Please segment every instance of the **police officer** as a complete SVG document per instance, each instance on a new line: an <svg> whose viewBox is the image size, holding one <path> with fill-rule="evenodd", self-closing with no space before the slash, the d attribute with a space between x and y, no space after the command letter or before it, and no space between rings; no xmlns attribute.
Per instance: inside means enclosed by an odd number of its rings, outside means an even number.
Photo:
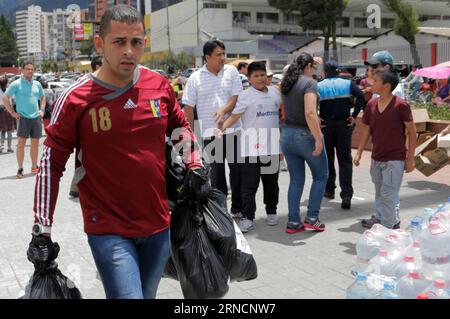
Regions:
<svg viewBox="0 0 450 319"><path fill-rule="evenodd" d="M320 117L322 121L322 131L324 135L325 145L328 159L329 173L326 189L324 196L327 198L334 199L334 195L336 175L334 164L335 150L338 159L339 169L339 181L341 189L342 209L350 209L351 205L351 199L353 195L352 178L352 165L351 146L352 134L355 124L355 120L364 105L364 95L360 88L355 83L348 79L339 78L338 62L332 60L325 63L324 67L325 75L325 79L318 83L318 90L320 97ZM356 100L354 109L351 115L352 101L354 97Z"/></svg>

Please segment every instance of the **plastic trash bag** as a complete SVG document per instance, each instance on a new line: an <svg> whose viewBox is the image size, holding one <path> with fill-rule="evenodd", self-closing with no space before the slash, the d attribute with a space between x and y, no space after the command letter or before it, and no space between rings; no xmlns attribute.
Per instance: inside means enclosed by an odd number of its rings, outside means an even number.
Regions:
<svg viewBox="0 0 450 319"><path fill-rule="evenodd" d="M257 276L257 266L250 249L248 243L240 230L232 218L228 213L225 206L226 198L223 193L216 189L211 191L207 202L202 207L202 213L205 221L204 225L208 236L215 246L230 276L230 280L242 281L255 279Z"/></svg>
<svg viewBox="0 0 450 319"><path fill-rule="evenodd" d="M18 299L82 299L81 293L72 281L68 278L58 269L58 265L55 261L59 252L59 243L53 242L55 251L54 255L50 261L44 263L40 262L36 262L30 259L30 261L34 263L35 270L28 283L25 289L25 294Z"/></svg>
<svg viewBox="0 0 450 319"><path fill-rule="evenodd" d="M204 220L200 210L195 208L200 206L186 205L186 203L180 206L172 216L171 235L172 255L173 263L175 267L178 279L180 283L184 297L190 299L219 298L223 297L229 290L228 282L229 276L217 251L212 243L209 239L203 226Z"/></svg>

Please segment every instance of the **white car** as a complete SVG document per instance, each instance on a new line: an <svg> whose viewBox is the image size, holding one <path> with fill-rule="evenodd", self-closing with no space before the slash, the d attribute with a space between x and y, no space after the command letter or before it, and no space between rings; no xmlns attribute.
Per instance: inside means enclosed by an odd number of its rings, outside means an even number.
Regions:
<svg viewBox="0 0 450 319"><path fill-rule="evenodd" d="M58 88L64 89L68 88L71 84L67 82L63 82L57 81L59 82L48 82L48 87L53 90L53 89Z"/></svg>

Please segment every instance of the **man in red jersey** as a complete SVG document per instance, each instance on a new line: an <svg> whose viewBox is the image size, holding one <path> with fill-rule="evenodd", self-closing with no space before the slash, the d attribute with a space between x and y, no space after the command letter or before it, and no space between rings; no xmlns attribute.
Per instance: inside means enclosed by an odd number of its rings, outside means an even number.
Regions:
<svg viewBox="0 0 450 319"><path fill-rule="evenodd" d="M33 236L28 251L28 258L35 263L46 262L54 256L54 247L50 235L60 180L70 153L76 148L80 150L78 159L82 165L76 170L85 231L107 298L154 298L165 266L170 254L169 214L165 175L165 140L168 135L177 147L182 147L184 161L188 169L196 170L202 167L198 151L194 148L195 138L177 101L176 96L169 82L162 76L137 64L144 51L146 40L142 18L135 9L124 6L116 6L109 9L101 18L99 36L94 39L97 50L103 57L102 69L84 76L63 93L55 103L51 121L46 130L47 136L41 162L41 170L37 177L35 191Z"/></svg>

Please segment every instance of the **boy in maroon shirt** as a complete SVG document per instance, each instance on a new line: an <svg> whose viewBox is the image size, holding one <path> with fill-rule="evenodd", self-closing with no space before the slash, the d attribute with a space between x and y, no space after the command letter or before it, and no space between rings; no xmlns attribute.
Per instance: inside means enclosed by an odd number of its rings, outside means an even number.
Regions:
<svg viewBox="0 0 450 319"><path fill-rule="evenodd" d="M375 223L380 223L384 226L391 229L398 229L400 225L399 211L400 205L399 193L404 171L408 173L414 170L414 153L416 145L416 132L410 107L406 101L392 94L392 92L398 84L398 75L390 70L384 70L375 74L373 88L374 93L380 94L379 98L373 99L367 104L362 121L363 131L361 142L354 160L355 167L359 165L364 148L370 136L372 136L373 147L370 173L376 190L375 201L375 208L376 214L369 219L362 221L362 227L371 228ZM404 145L408 136L408 148ZM405 135L405 127L407 132Z"/></svg>

